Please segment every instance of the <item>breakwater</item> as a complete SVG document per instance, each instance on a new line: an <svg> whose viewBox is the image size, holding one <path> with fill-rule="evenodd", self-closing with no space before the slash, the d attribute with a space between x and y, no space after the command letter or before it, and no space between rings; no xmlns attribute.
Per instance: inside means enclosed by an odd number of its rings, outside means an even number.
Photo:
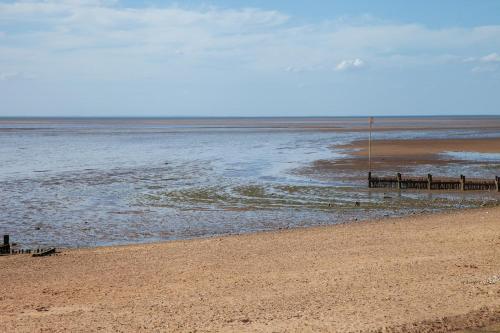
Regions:
<svg viewBox="0 0 500 333"><path fill-rule="evenodd" d="M500 177L497 176L493 179L470 179L461 174L459 178L436 178L429 174L425 177L404 176L400 173L398 173L394 176L385 176L381 177L372 175L371 171L368 174L368 188L390 188L399 190L404 189L429 190L444 190L467 191L475 190L492 191L500 192Z"/></svg>

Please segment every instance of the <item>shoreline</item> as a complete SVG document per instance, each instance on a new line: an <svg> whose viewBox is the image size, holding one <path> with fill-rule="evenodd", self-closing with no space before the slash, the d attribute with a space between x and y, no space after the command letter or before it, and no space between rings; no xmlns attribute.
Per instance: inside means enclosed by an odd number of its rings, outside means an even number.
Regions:
<svg viewBox="0 0 500 333"><path fill-rule="evenodd" d="M374 220L351 223L187 240L63 250L59 255L42 259L21 255L0 258L1 302L0 320L8 330L29 331L98 330L98 326L108 330L137 331L155 330L180 331L322 331L341 332L356 331L369 332L388 327L395 332L417 332L425 328L437 333L500 323L500 206L442 213ZM499 280L488 284L496 276Z"/></svg>
<svg viewBox="0 0 500 333"><path fill-rule="evenodd" d="M316 224L282 227L230 233L213 234L181 238L183 237L168 239L142 240L132 242L124 241L126 242L117 241L113 243L83 246L78 245L66 246L52 246L49 244L40 245L39 248L56 248L57 251L71 251L99 249L135 246L157 245L169 243L198 241L254 235L274 233L280 233L291 232L310 229L318 229L355 224L377 223L381 221L406 219L416 216L435 216L441 214L449 214L460 211L469 211L486 209L491 208L500 208L500 202L484 201L481 205L478 198L477 205L464 207L443 207L432 210L421 210L417 213L418 209L408 211L404 214L386 215L373 218L347 218L335 223L329 224ZM429 194L440 195L452 195L461 194L469 196L478 196L487 194L500 200L500 193L485 191L477 191L473 190L464 192L457 190L432 190ZM389 195L398 193L398 190L386 188L372 188L368 191L375 193L381 193ZM409 189L404 189L404 193L416 194L427 193L427 190ZM33 250L33 248L15 245L10 247L19 250L29 249ZM12 243L16 243L14 238Z"/></svg>

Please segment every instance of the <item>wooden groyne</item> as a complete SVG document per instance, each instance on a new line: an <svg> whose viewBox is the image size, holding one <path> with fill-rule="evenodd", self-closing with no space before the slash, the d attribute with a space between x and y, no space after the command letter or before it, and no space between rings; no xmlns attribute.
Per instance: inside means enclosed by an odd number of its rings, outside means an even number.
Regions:
<svg viewBox="0 0 500 333"><path fill-rule="evenodd" d="M9 235L4 235L3 240L3 244L0 244L0 255L4 255L25 254L31 254L35 257L39 257L51 255L56 253L56 248L48 248L26 249L16 249L12 247L10 243L10 239Z"/></svg>
<svg viewBox="0 0 500 333"><path fill-rule="evenodd" d="M436 179L430 174L425 177L403 177L399 172L395 177L389 176L381 177L373 176L369 171L368 178L368 188L390 188L399 190L404 189L431 190L445 190L468 191L474 190L493 191L500 192L500 177L496 176L495 179L466 179L466 177L462 175L458 178L442 178Z"/></svg>

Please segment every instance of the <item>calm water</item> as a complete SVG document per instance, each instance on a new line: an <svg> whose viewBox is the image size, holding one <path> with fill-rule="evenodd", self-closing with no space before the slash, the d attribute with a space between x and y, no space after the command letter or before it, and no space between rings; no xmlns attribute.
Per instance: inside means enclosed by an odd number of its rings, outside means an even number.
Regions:
<svg viewBox="0 0 500 333"><path fill-rule="evenodd" d="M313 127L330 128L352 126L334 122L330 119L292 119L151 120L123 119L7 119L0 122L0 233L10 233L15 241L24 245L89 246L185 238L323 224L330 224L377 216L418 213L423 211L475 205L485 200L497 200L477 196L441 195L422 193L385 194L380 192L369 193L365 188L363 174L352 173L347 181L341 177L309 174L304 176L299 170L319 159L343 159L347 153L334 146L367 137L367 133L360 131L324 131ZM470 129L451 129L446 131L418 130L378 132L376 138L414 138L499 136L498 132ZM472 164L459 166L449 165L436 167L436 172L454 174L467 169L468 174L489 177L499 169ZM354 206L356 201L362 202L361 209ZM469 154L463 159L479 157Z"/></svg>

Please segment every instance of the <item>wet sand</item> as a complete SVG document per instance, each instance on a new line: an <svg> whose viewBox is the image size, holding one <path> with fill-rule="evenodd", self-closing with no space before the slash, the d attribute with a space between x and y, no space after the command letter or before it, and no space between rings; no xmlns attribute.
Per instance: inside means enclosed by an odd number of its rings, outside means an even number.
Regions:
<svg viewBox="0 0 500 333"><path fill-rule="evenodd" d="M500 153L500 138L468 138L466 139L437 139L427 140L423 139L403 140L374 140L372 143L372 152L374 159L378 156L385 158L391 156L396 157L405 156L413 156L418 159L422 156L430 156L448 151L461 151L487 153ZM351 144L342 147L359 150L353 155L364 157L368 155L368 142L366 141L358 141Z"/></svg>
<svg viewBox="0 0 500 333"><path fill-rule="evenodd" d="M372 167L375 172L386 171L394 172L407 170L428 165L434 166L452 163L477 164L488 164L488 161L465 161L455 160L438 154L446 152L467 152L490 153L500 153L500 138L481 138L473 139L470 138L466 139L431 139L387 140L372 140ZM314 163L314 168L320 172L353 170L364 171L368 171L368 140L362 140L338 147L346 150L350 156L344 159L329 161L331 160L319 160ZM425 174L425 169L419 173ZM498 161L493 163L498 165Z"/></svg>
<svg viewBox="0 0 500 333"><path fill-rule="evenodd" d="M211 332L382 332L385 327L387 332L446 332L500 324L500 208L485 208L472 210L332 226L143 245L136 245L64 251L55 257L35 258L24 255L0 257L0 322L4 331L30 332L37 331L51 332L64 331L87 332L100 330L130 332L148 331Z"/></svg>

